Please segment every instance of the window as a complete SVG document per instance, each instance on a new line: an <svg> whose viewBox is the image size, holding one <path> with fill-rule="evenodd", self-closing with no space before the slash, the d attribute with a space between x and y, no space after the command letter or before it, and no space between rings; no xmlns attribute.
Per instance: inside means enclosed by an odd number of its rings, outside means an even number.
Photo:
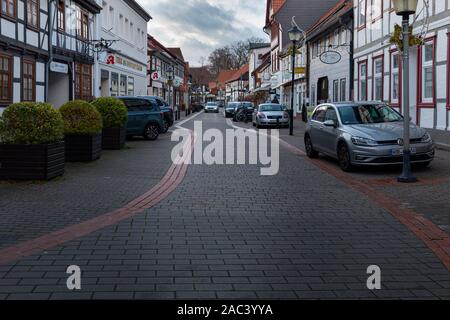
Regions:
<svg viewBox="0 0 450 320"><path fill-rule="evenodd" d="M8 17L13 18L15 19L16 15L16 12L17 0L1 0L1 11L2 15L4 15Z"/></svg>
<svg viewBox="0 0 450 320"><path fill-rule="evenodd" d="M373 81L372 86L373 84L372 92L373 96L373 100L382 101L383 101L384 97L383 90L384 92L384 56L373 57Z"/></svg>
<svg viewBox="0 0 450 320"><path fill-rule="evenodd" d="M120 95L123 96L127 95L127 76L125 75L120 75L120 83L119 87L120 91Z"/></svg>
<svg viewBox="0 0 450 320"><path fill-rule="evenodd" d="M367 4L367 0L359 0L358 3L358 28L361 29L365 27L366 25L366 16L367 10L366 6Z"/></svg>
<svg viewBox="0 0 450 320"><path fill-rule="evenodd" d="M111 73L111 96L115 97L119 95L119 87L118 85L119 81L119 77L117 73Z"/></svg>
<svg viewBox="0 0 450 320"><path fill-rule="evenodd" d="M11 87L12 77L11 59L9 56L1 55L0 56L0 102L6 104L7 104L11 103L12 97Z"/></svg>
<svg viewBox="0 0 450 320"><path fill-rule="evenodd" d="M89 17L87 13L79 9L78 8L76 13L77 19L77 36L81 39L85 40L89 39Z"/></svg>
<svg viewBox="0 0 450 320"><path fill-rule="evenodd" d="M375 21L383 17L383 0L371 0L371 17L373 21Z"/></svg>
<svg viewBox="0 0 450 320"><path fill-rule="evenodd" d="M109 19L108 17L109 24L109 28L115 29L115 19L114 8L110 6L109 9Z"/></svg>
<svg viewBox="0 0 450 320"><path fill-rule="evenodd" d="M358 100L363 101L367 100L367 60L359 62L358 70L359 68L359 82L358 80L359 86L359 95Z"/></svg>
<svg viewBox="0 0 450 320"><path fill-rule="evenodd" d="M332 107L330 107L326 110L325 117L325 121L329 121L330 120L337 124L338 123L338 119L336 110Z"/></svg>
<svg viewBox="0 0 450 320"><path fill-rule="evenodd" d="M334 102L338 102L339 100L339 80L334 80L333 83L333 100Z"/></svg>
<svg viewBox="0 0 450 320"><path fill-rule="evenodd" d="M327 107L325 106L318 108L314 114L313 113L312 120L319 122L323 122L325 121L325 117L327 109Z"/></svg>
<svg viewBox="0 0 450 320"><path fill-rule="evenodd" d="M75 63L75 99L79 99L89 101L92 99L92 69L91 65L88 65L79 63Z"/></svg>
<svg viewBox="0 0 450 320"><path fill-rule="evenodd" d="M346 101L347 97L346 96L346 79L341 79L340 82L340 95L341 101Z"/></svg>
<svg viewBox="0 0 450 320"><path fill-rule="evenodd" d="M128 95L130 96L134 96L134 78L132 77L128 77Z"/></svg>
<svg viewBox="0 0 450 320"><path fill-rule="evenodd" d="M38 29L39 27L39 13L40 5L39 0L28 0L27 3L27 26L33 28Z"/></svg>
<svg viewBox="0 0 450 320"><path fill-rule="evenodd" d="M35 62L30 60L24 60L23 63L23 101L35 101Z"/></svg>
<svg viewBox="0 0 450 320"><path fill-rule="evenodd" d="M65 3L63 0L59 0L58 2L57 19L57 25L59 30L64 32L65 30Z"/></svg>
<svg viewBox="0 0 450 320"><path fill-rule="evenodd" d="M401 80L401 65L400 54L396 51L391 51L391 58L390 66L391 64L390 70L391 68L390 77L390 103L395 106L400 107Z"/></svg>
<svg viewBox="0 0 450 320"><path fill-rule="evenodd" d="M419 59L419 71L418 69L419 80L418 82L420 87L418 88L419 98L418 104L423 105L434 106L435 95L434 91L435 85L435 39L433 38L425 41L425 44L418 49Z"/></svg>

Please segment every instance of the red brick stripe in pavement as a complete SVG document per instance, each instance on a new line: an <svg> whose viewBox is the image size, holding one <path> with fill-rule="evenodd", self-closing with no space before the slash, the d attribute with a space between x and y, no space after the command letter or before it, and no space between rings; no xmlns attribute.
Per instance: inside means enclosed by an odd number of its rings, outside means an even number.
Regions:
<svg viewBox="0 0 450 320"><path fill-rule="evenodd" d="M183 180L187 171L187 165L183 160L191 156L189 148L185 148L185 152L182 159L181 164L173 164L159 183L145 193L122 208L113 211L96 217L81 223L64 228L37 238L14 245L0 250L0 265L7 264L21 259L28 256L39 253L80 237L84 236L103 228L117 223L144 211L154 206L167 197ZM195 138L191 135L190 148L195 144Z"/></svg>
<svg viewBox="0 0 450 320"><path fill-rule="evenodd" d="M372 201L389 212L412 232L429 247L442 262L450 272L450 236L429 220L420 215L413 210L403 207L401 203L396 200L389 197L372 187L368 181L360 181L343 172L334 166L319 160L306 158L310 162L322 170L367 196ZM280 145L297 155L304 156L306 155L304 151L280 139Z"/></svg>

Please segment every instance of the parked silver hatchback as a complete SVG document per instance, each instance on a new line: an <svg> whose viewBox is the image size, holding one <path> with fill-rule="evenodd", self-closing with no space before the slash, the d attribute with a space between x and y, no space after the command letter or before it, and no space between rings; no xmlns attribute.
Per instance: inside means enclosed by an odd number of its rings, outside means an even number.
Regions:
<svg viewBox="0 0 450 320"><path fill-rule="evenodd" d="M282 105L278 104L270 103L265 103L267 104L262 104L257 107L254 111L252 117L253 126L259 128L263 126L272 127L289 127L289 115L284 109Z"/></svg>
<svg viewBox="0 0 450 320"><path fill-rule="evenodd" d="M385 104L377 102L356 102L351 103L322 104L317 107L308 123L304 138L305 146L308 157L315 158L321 153L336 158L344 171L351 171L354 166L373 165L390 165L401 164L403 159L403 116L398 112ZM426 166L434 160L435 148L431 137L424 129L410 123L411 135L411 163Z"/></svg>

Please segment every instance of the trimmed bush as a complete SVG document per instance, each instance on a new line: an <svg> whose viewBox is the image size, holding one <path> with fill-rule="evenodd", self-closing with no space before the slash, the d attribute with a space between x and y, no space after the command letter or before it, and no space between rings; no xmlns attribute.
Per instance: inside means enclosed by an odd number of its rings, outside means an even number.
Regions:
<svg viewBox="0 0 450 320"><path fill-rule="evenodd" d="M102 119L101 115L93 105L85 101L81 100L73 100L75 101L70 101L64 104L60 109L64 122L64 133L67 135L94 135L102 133Z"/></svg>
<svg viewBox="0 0 450 320"><path fill-rule="evenodd" d="M45 103L23 102L13 104L6 108L0 118L0 143L4 144L27 145L50 144L57 142L62 141L64 137L64 123L61 115L59 111L55 109L49 104Z"/></svg>
<svg viewBox="0 0 450 320"><path fill-rule="evenodd" d="M126 107L124 103L120 100L116 98L112 97L102 97L96 99L91 103L95 106L102 116L104 128L116 128L123 127L127 123L128 119L128 112Z"/></svg>

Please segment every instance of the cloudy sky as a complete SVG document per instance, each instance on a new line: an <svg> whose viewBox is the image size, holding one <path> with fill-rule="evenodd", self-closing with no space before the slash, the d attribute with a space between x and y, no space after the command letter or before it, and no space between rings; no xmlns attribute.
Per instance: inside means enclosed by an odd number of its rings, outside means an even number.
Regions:
<svg viewBox="0 0 450 320"><path fill-rule="evenodd" d="M266 39L267 37L262 30L265 20L265 0L137 0L153 17L148 26L148 32L167 47L181 47L186 60L192 65L199 66L201 57L207 58L210 52L216 48L233 42L237 40L244 40L252 36Z"/></svg>

